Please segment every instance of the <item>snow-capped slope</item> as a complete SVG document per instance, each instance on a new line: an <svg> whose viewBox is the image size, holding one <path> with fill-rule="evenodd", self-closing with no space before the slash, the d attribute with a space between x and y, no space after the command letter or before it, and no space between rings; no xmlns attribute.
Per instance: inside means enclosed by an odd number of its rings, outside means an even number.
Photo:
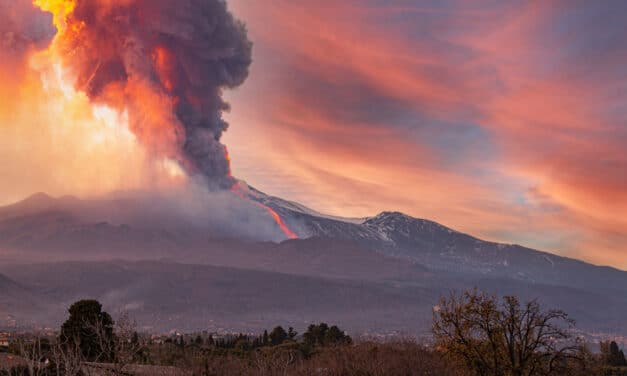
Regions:
<svg viewBox="0 0 627 376"><path fill-rule="evenodd" d="M483 278L505 278L529 282L578 287L595 290L602 289L612 289L621 293L627 293L627 272L607 267L599 267L575 260L527 248L519 245L507 244L485 241L449 228L433 221L415 218L399 212L383 212L373 217L362 219L358 221L321 215L315 211L298 204L267 195L255 189L255 199L271 207L281 215L285 221L302 238L320 237L356 241L386 255L407 259L425 266L433 270L477 275Z"/></svg>
<svg viewBox="0 0 627 376"><path fill-rule="evenodd" d="M242 307L258 306L262 301L268 308L265 325L297 318L300 322L311 313L311 302L315 297L321 310L310 319L345 319L347 325L373 328L382 323L381 329L391 329L390 322L399 327L428 330L432 306L440 296L454 290L476 287L497 295L512 294L526 300L540 298L547 307L563 308L590 330L620 334L626 331L622 313L627 305L627 272L601 267L518 246L484 241L428 220L415 218L398 212L383 212L373 217L356 220L323 215L302 205L267 195L247 186L238 186L231 199L228 192L219 192L215 201L224 211L215 213L234 223L229 227L186 214L174 206L178 201L163 202L162 197L138 193L83 200L68 197L57 199L41 194L16 204L0 208L0 272L12 280L0 277L0 317L10 314L40 322L49 318L52 308L61 313L77 296L93 296L111 304L125 305L146 302L145 310L137 313L154 325L158 315L164 328L182 325L199 328L209 315L215 315L214 307L223 307L224 325L240 325L248 318L259 324L258 317L247 317ZM277 214L300 238L280 242L284 238L269 214ZM278 236L276 240L261 237L256 229L264 219ZM210 302L211 307L187 310L194 305L176 303L179 298L184 301ZM43 259L47 263L40 266L16 268ZM128 263L137 260L150 261L150 265ZM245 205L245 210L237 212L237 205ZM274 316L278 306L283 316Z"/></svg>

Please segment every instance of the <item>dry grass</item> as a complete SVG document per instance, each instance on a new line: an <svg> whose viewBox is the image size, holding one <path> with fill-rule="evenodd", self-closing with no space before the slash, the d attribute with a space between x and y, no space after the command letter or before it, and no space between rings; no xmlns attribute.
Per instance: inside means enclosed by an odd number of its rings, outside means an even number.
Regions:
<svg viewBox="0 0 627 376"><path fill-rule="evenodd" d="M293 346L281 346L253 352L246 356L226 355L215 356L197 354L186 367L193 375L212 376L256 375L265 376L314 376L420 376L433 375L444 376L463 375L460 371L446 361L437 353L429 350L413 342L398 341L386 343L362 342L354 345L322 348L307 356Z"/></svg>

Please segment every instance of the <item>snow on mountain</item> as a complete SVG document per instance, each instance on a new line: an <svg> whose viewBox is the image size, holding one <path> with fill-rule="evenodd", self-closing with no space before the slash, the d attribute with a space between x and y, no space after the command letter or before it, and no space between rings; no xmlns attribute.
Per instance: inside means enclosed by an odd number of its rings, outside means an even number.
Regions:
<svg viewBox="0 0 627 376"><path fill-rule="evenodd" d="M323 215L302 205L267 195L250 187L253 199L271 207L280 214L301 238L326 238L355 241L388 256L406 259L423 265L433 270L478 275L487 278L505 278L533 283L544 283L592 289L614 289L620 293L627 293L627 273L608 267L599 267L575 260L513 244L507 244L485 241L452 229L430 220L414 218L399 212L383 212L373 217L356 220Z"/></svg>
<svg viewBox="0 0 627 376"><path fill-rule="evenodd" d="M137 194L84 200L68 197L57 199L41 194L0 209L0 272L10 279L0 277L0 314L18 314L38 322L37 312L48 312L54 308L61 314L71 301L80 296L94 296L114 306L144 301L146 309L136 314L147 322L155 321L153 314L174 313L177 320L165 314L159 322L164 327L188 324L195 328L209 315L216 315L209 306L186 312L187 304L175 304L160 312L163 302L175 302L176 297L211 303L211 307L225 307L222 317L225 325L258 318L235 315L235 308L251 304L252 295L268 306L265 324L304 318L312 312L306 302L321 295L319 317L329 317L353 327L376 327L377 323L387 323L379 329L390 329L390 322L400 328L428 329L432 306L439 296L453 290L477 287L496 294L513 294L525 299L540 298L548 306L566 309L588 329L616 333L626 331L622 314L627 306L627 272L597 266L520 246L485 241L425 219L418 219L399 212L383 212L370 218L350 219L325 215L299 204L265 194L240 182L231 200L224 191L214 200L224 212L215 213L234 223L228 227L194 217L163 201L161 196ZM274 212L300 239L272 242L265 238L242 237L242 231L254 235L261 219L282 239L277 223L270 219ZM160 260L155 264L133 264L134 272L125 271L130 260ZM255 217L249 216L250 210L236 211L239 204L255 209ZM43 259L48 263L38 266L16 266ZM206 209L192 200L193 214ZM164 285L158 285L164 274L171 279ZM271 309L283 303L279 316ZM49 264L70 260L81 264ZM113 266L106 264L113 259L124 260ZM34 301L46 308L28 311L36 306ZM112 296L121 296L120 301L107 301ZM338 302L347 303L338 308Z"/></svg>

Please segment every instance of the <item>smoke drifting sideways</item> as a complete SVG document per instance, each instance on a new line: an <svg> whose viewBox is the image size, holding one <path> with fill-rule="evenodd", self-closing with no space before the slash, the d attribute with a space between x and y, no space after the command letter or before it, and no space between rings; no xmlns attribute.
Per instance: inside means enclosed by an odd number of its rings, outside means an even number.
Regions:
<svg viewBox="0 0 627 376"><path fill-rule="evenodd" d="M210 189L228 189L234 184L225 147L219 142L228 125L221 115L230 108L222 97L223 90L241 85L247 77L252 58L252 44L248 38L245 26L230 14L224 0L34 0L42 10L53 13L58 31L51 50L58 57L76 89L85 93L91 101L128 114L129 128L150 153L176 161L189 176L202 176Z"/></svg>

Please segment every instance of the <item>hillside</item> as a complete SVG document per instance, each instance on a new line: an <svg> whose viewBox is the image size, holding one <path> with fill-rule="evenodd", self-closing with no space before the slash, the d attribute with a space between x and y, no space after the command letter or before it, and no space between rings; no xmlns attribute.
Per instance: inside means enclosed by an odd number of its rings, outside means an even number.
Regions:
<svg viewBox="0 0 627 376"><path fill-rule="evenodd" d="M451 291L475 286L499 294L514 294L526 299L538 298L547 306L566 309L585 331L627 333L623 312L627 312L627 273L518 246L487 242L427 220L413 218L401 213L387 212L365 219L347 219L325 216L299 205L265 195L251 189L247 197L272 207L301 238L279 242L262 237L235 237L214 226L215 222L189 224L190 218L153 206L152 201L136 196L80 200L68 197L56 199L41 194L0 209L0 256L4 260L0 270L7 278L0 280L12 293L3 295L3 308L26 324L42 321L57 325L69 303L81 297L93 297L103 301L110 311L130 310L144 326L162 330L177 328L200 329L209 326L260 329L283 321L300 327L310 321L324 320L337 322L352 330L361 331L424 333L428 331L432 308L440 296Z"/></svg>

